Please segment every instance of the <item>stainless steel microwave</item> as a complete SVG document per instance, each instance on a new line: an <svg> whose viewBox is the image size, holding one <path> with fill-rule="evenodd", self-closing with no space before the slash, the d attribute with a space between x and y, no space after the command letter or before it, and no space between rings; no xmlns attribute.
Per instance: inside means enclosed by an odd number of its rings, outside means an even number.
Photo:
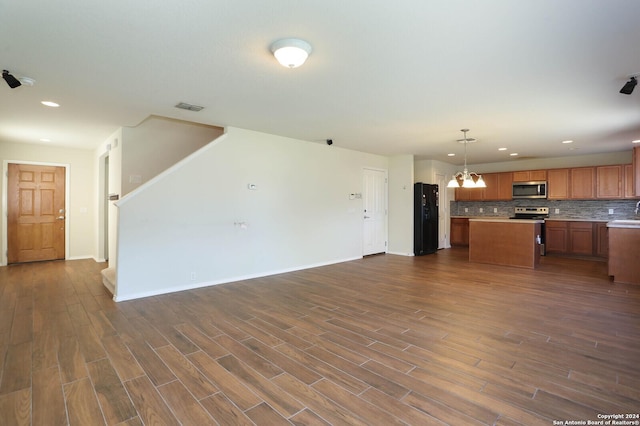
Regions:
<svg viewBox="0 0 640 426"><path fill-rule="evenodd" d="M547 199L547 181L530 181L528 182L513 182L512 187L512 198L515 199Z"/></svg>

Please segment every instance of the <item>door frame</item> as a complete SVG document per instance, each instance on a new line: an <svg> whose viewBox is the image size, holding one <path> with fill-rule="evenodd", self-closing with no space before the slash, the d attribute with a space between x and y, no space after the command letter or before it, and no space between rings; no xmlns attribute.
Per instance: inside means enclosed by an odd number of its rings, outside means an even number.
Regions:
<svg viewBox="0 0 640 426"><path fill-rule="evenodd" d="M0 266L6 266L8 263L8 177L8 164L20 164L42 166L65 167L65 231L65 260L69 258L70 238L70 228L69 224L70 218L69 203L70 181L70 164L66 163L40 162L35 161L13 160L3 160L3 171L2 206L2 237L0 259Z"/></svg>

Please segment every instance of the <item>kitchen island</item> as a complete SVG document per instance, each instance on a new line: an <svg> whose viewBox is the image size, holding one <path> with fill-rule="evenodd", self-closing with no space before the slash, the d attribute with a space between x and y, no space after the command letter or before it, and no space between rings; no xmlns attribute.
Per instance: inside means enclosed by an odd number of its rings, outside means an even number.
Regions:
<svg viewBox="0 0 640 426"><path fill-rule="evenodd" d="M540 248L539 241L543 220L520 220L480 218L469 219L469 260L473 262L513 266L532 269L538 267L540 260Z"/></svg>
<svg viewBox="0 0 640 426"><path fill-rule="evenodd" d="M640 220L614 220L607 224L608 229L609 243L608 275L613 277L614 282L640 284L640 264L639 260L640 237Z"/></svg>

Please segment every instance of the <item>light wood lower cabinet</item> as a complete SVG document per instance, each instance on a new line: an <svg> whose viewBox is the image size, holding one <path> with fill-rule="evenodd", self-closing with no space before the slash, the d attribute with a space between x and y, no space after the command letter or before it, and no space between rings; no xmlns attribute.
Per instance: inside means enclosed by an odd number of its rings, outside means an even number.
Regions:
<svg viewBox="0 0 640 426"><path fill-rule="evenodd" d="M569 250L569 254L591 256L594 254L593 234L593 223L589 222L568 222Z"/></svg>
<svg viewBox="0 0 640 426"><path fill-rule="evenodd" d="M545 225L545 241L547 254L553 254L572 255L593 257L606 258L608 254L608 237L606 223L602 222L562 221L547 221Z"/></svg>
<svg viewBox="0 0 640 426"><path fill-rule="evenodd" d="M469 220L466 218L451 218L450 229L450 245L469 246Z"/></svg>
<svg viewBox="0 0 640 426"><path fill-rule="evenodd" d="M549 254L556 253L560 253L564 254L568 252L568 223L563 221L550 221L545 223L545 242L546 252Z"/></svg>

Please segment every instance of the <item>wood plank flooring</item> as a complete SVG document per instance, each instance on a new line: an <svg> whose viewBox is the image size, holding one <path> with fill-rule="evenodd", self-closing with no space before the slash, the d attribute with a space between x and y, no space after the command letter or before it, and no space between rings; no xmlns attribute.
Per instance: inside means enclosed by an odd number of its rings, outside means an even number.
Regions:
<svg viewBox="0 0 640 426"><path fill-rule="evenodd" d="M466 249L456 248L417 258L381 255L347 263L116 304L101 284L100 270L106 265L84 260L26 264L0 267L0 425L153 425L158 424L213 425L551 425L553 421L598 420L602 414L640 413L640 287L610 283L604 262L544 257L540 269L532 270L469 263Z"/></svg>

